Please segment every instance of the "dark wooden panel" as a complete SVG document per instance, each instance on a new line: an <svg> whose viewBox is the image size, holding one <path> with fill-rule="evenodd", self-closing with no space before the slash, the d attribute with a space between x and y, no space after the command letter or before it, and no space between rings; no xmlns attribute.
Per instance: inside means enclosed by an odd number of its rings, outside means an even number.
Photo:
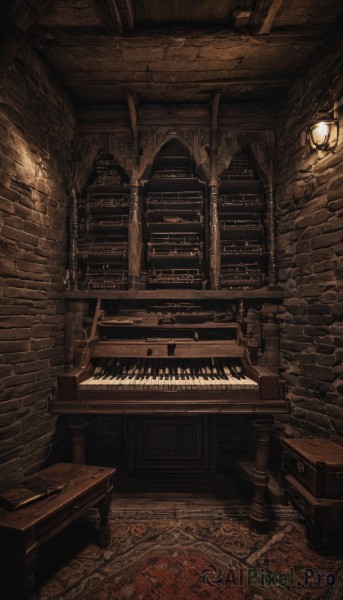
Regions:
<svg viewBox="0 0 343 600"><path fill-rule="evenodd" d="M154 358L169 357L168 346L168 340L161 343L154 342L148 343L144 341L117 342L109 341L102 342L96 346L93 353L93 357L107 357L112 356L131 357L143 357L150 356ZM184 342L175 340L175 348L173 354L174 359L179 357L186 358L191 357L196 358L200 357L217 356L226 357L229 352L231 357L243 357L244 353L244 348L231 341L226 341L221 343L211 342L194 342L190 341Z"/></svg>
<svg viewBox="0 0 343 600"><path fill-rule="evenodd" d="M128 417L127 454L127 462L129 470L140 472L178 472L182 471L193 472L206 472L211 470L215 463L216 434L215 423L215 418L207 415L194 417L182 416L149 416Z"/></svg>

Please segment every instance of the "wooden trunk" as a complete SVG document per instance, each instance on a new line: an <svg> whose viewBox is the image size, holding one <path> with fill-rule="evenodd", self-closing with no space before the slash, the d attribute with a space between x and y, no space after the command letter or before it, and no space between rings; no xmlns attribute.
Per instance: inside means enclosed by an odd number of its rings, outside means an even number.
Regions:
<svg viewBox="0 0 343 600"><path fill-rule="evenodd" d="M343 499L343 447L329 440L318 438L307 438L305 439L283 440L283 472L291 475L310 491L315 497Z"/></svg>
<svg viewBox="0 0 343 600"><path fill-rule="evenodd" d="M292 501L295 506L305 518L308 530L308 540L311 547L316 551L330 551L341 545L343 525L343 499L337 499L317 498L312 494L293 477L290 475L285 476L285 489L288 496Z"/></svg>

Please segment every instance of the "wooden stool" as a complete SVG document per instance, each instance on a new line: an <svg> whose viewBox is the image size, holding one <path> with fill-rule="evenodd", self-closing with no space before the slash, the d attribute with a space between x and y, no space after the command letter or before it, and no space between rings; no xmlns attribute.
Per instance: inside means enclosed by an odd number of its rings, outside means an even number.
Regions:
<svg viewBox="0 0 343 600"><path fill-rule="evenodd" d="M39 474L42 478L49 477L53 479L66 482L65 488L59 493L36 501L13 512L0 508L0 551L16 565L16 573L20 572L19 591L18 597L23 600L30 600L34 589L34 571L38 548L57 534L74 521L87 512L90 508L97 507L100 515L99 544L104 547L108 546L110 542L110 534L108 522L112 486L111 479L116 469L73 464L59 463L41 471Z"/></svg>

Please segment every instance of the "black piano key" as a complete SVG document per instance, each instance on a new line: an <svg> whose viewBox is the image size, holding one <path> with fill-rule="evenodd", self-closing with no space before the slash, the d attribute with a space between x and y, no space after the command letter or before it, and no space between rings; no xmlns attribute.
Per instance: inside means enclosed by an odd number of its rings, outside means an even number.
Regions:
<svg viewBox="0 0 343 600"><path fill-rule="evenodd" d="M109 377L111 380L117 377L118 374L120 370L121 364L121 360L119 359L117 359L115 363L113 365L109 372L110 377Z"/></svg>
<svg viewBox="0 0 343 600"><path fill-rule="evenodd" d="M145 376L146 366L145 359L142 359L141 362L139 374L139 379L142 380L143 380Z"/></svg>
<svg viewBox="0 0 343 600"><path fill-rule="evenodd" d="M128 379L133 379L135 371L136 364L136 360L135 359L131 359L128 372Z"/></svg>
<svg viewBox="0 0 343 600"><path fill-rule="evenodd" d="M239 375L240 375L241 379L246 379L246 377L243 370L241 365L237 364L236 365L236 370Z"/></svg>
<svg viewBox="0 0 343 600"><path fill-rule="evenodd" d="M206 370L205 361L206 360L202 359L201 364L201 376L206 380L208 380L208 376Z"/></svg>
<svg viewBox="0 0 343 600"><path fill-rule="evenodd" d="M223 363L221 359L218 361L219 367L220 368L223 378L223 379L227 380L229 379L226 374L225 372Z"/></svg>
<svg viewBox="0 0 343 600"><path fill-rule="evenodd" d="M205 361L205 365L208 376L208 377L210 380L214 380L215 379L212 368L211 361L207 359Z"/></svg>
<svg viewBox="0 0 343 600"><path fill-rule="evenodd" d="M158 372L158 360L156 359L152 359L152 378L155 379L156 379Z"/></svg>
<svg viewBox="0 0 343 600"><path fill-rule="evenodd" d="M239 379L240 379L240 377L235 368L234 365L230 364L229 363L229 368L231 373L234 378Z"/></svg>

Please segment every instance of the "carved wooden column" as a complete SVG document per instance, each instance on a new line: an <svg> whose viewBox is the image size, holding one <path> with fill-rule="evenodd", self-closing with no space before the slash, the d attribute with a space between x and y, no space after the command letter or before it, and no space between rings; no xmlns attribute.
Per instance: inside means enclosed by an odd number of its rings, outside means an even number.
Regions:
<svg viewBox="0 0 343 600"><path fill-rule="evenodd" d="M78 215L77 198L75 190L72 190L70 195L68 199L69 203L69 240L68 263L68 274L67 287L71 290L78 290L77 267L77 241L78 219Z"/></svg>
<svg viewBox="0 0 343 600"><path fill-rule="evenodd" d="M218 212L218 189L217 166L217 156L216 133L217 129L218 113L220 94L215 94L213 100L212 106L211 121L210 144L210 285L211 289L218 289L220 286L220 273L221 269L220 252L220 232Z"/></svg>
<svg viewBox="0 0 343 600"><path fill-rule="evenodd" d="M142 213L139 200L140 187L136 183L132 183L131 186L130 211L128 237L129 261L129 277L130 287L137 290L140 286L141 263L142 255L142 222L141 213Z"/></svg>
<svg viewBox="0 0 343 600"><path fill-rule="evenodd" d="M267 220L268 242L268 286L272 287L277 285L277 277L276 254L276 230L275 207L275 196L273 183L269 182L265 187L267 210Z"/></svg>
<svg viewBox="0 0 343 600"><path fill-rule="evenodd" d="M72 369L74 365L74 344L76 339L80 339L82 335L83 311L83 302L68 301L66 305L64 348L64 362L65 370L67 371Z"/></svg>
<svg viewBox="0 0 343 600"><path fill-rule="evenodd" d="M255 491L251 510L249 515L250 519L250 526L254 531L263 532L269 530L269 522L268 515L265 504L265 495L269 480L269 475L267 470L269 455L269 434L273 427L272 421L257 421L253 423L257 435L255 455L255 463L252 477L252 481L255 487Z"/></svg>
<svg viewBox="0 0 343 600"><path fill-rule="evenodd" d="M211 182L210 187L210 275L211 289L219 289L220 285L220 271L221 267L220 254L220 232L218 212L218 187L217 183L213 184Z"/></svg>
<svg viewBox="0 0 343 600"><path fill-rule="evenodd" d="M69 424L69 428L72 430L73 434L72 445L73 443L73 462L77 464L86 464L86 450L85 441L86 437L85 433L89 423L84 419L77 418L73 422Z"/></svg>
<svg viewBox="0 0 343 600"><path fill-rule="evenodd" d="M140 205L140 191L139 182L137 178L137 171L139 164L139 144L137 99L133 92L129 90L127 100L132 133L132 137L133 169L131 183L130 212L129 220L128 243L128 249L129 263L128 267L129 273L129 285L131 289L139 289L140 285L141 266L142 256L142 208Z"/></svg>

